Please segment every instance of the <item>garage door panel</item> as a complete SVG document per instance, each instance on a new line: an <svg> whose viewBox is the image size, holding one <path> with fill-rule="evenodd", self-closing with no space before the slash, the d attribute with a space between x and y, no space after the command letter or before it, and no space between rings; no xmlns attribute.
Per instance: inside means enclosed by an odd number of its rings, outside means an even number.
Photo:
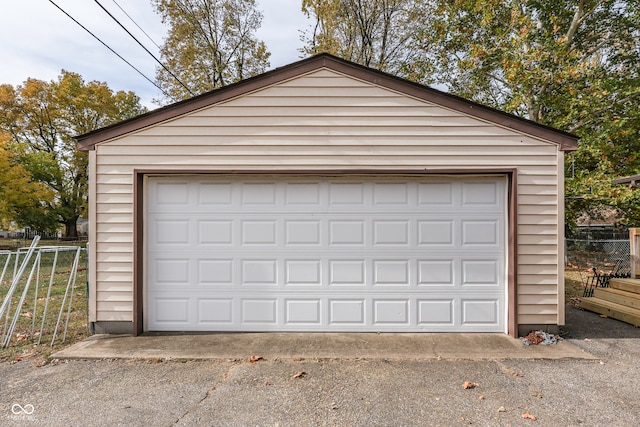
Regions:
<svg viewBox="0 0 640 427"><path fill-rule="evenodd" d="M251 245L269 245L273 246L277 244L277 220L243 220L241 223L241 236L240 243L242 246Z"/></svg>
<svg viewBox="0 0 640 427"><path fill-rule="evenodd" d="M234 281L234 274L233 259L197 259L197 285L233 285Z"/></svg>
<svg viewBox="0 0 640 427"><path fill-rule="evenodd" d="M449 246L453 247L454 243L454 220L419 220L418 225L418 233L419 245L424 246L436 245L439 246Z"/></svg>
<svg viewBox="0 0 640 427"><path fill-rule="evenodd" d="M257 325L274 326L278 324L278 301L274 298L265 298L261 299L253 298L245 298L241 300L241 324L257 326Z"/></svg>
<svg viewBox="0 0 640 427"><path fill-rule="evenodd" d="M461 189L462 193L461 206L472 206L475 208L486 207L491 208L500 207L501 196L497 182L463 182Z"/></svg>
<svg viewBox="0 0 640 427"><path fill-rule="evenodd" d="M284 284L289 287L296 286L304 286L306 287L311 285L320 286L323 284L322 277L322 261L318 259L312 260L294 260L289 259L284 260L285 270Z"/></svg>
<svg viewBox="0 0 640 427"><path fill-rule="evenodd" d="M234 324L234 303L233 298L213 298L198 298L197 302L198 306L196 324L206 328L208 324L214 326L219 325L225 325L230 326Z"/></svg>
<svg viewBox="0 0 640 427"><path fill-rule="evenodd" d="M351 287L355 289L396 288L429 289L460 289L469 288L490 290L503 287L504 282L503 271L505 266L498 254L491 258L492 253L483 253L487 256L468 255L463 258L456 254L427 259L419 258L408 252L404 254L395 252L393 257L348 258L352 252L335 252L312 258L287 254L277 258L260 256L263 252L248 253L230 251L224 254L229 258L218 258L205 254L183 252L180 258L151 254L148 258L148 278L152 289L178 285L182 289L198 289L209 286L216 289L256 287L298 288L319 287L325 289Z"/></svg>
<svg viewBox="0 0 640 427"><path fill-rule="evenodd" d="M321 203L321 195L318 183L288 183L285 187L285 204L289 207L296 206L309 207L313 207L317 208Z"/></svg>
<svg viewBox="0 0 640 427"><path fill-rule="evenodd" d="M433 210L438 211L447 207L453 207L455 196L453 192L453 185L449 182L435 182L431 183L422 183L418 184L418 206L419 206L426 210Z"/></svg>
<svg viewBox="0 0 640 427"><path fill-rule="evenodd" d="M364 330L397 331L397 330L434 331L503 332L501 316L503 308L499 296L490 297L486 295L472 296L461 294L436 293L428 298L416 293L410 293L400 299L397 293L378 293L364 297L356 297L349 291L330 296L309 292L305 294L290 294L278 297L247 292L241 295L228 293L218 293L207 295L188 293L167 293L162 296L150 295L150 308L155 314L148 326L149 330L181 331L185 330L204 331L216 330L223 331L261 331L266 330L315 331L330 330L343 331Z"/></svg>
<svg viewBox="0 0 640 427"><path fill-rule="evenodd" d="M151 313L153 314L154 322L161 327L164 323L169 327L173 327L178 326L187 327L191 324L189 316L192 311L189 306L191 305L191 299L184 296L164 296L151 299Z"/></svg>
<svg viewBox="0 0 640 427"><path fill-rule="evenodd" d="M190 276L191 268L190 266L190 258L156 258L151 266L150 279L155 281L158 285L187 285L191 283Z"/></svg>
<svg viewBox="0 0 640 427"><path fill-rule="evenodd" d="M183 246L188 246L190 243L190 221L186 220L168 219L157 219L151 218L150 237L150 244L155 247L176 245Z"/></svg>
<svg viewBox="0 0 640 427"><path fill-rule="evenodd" d="M396 300L387 299L373 300L372 308L373 310L373 325L393 325L410 326L410 301L407 299L398 299Z"/></svg>
<svg viewBox="0 0 640 427"><path fill-rule="evenodd" d="M189 190L191 185L186 181L181 182L161 182L157 183L157 188L149 202L164 211L174 209L180 209L190 204Z"/></svg>
<svg viewBox="0 0 640 427"><path fill-rule="evenodd" d="M409 205L409 195L408 193L409 189L405 183L375 183L373 187L373 205L387 207L391 206L395 208L403 208Z"/></svg>
<svg viewBox="0 0 640 427"><path fill-rule="evenodd" d="M293 298L284 298L285 316L284 323L287 325L322 326L323 322L322 310L324 305L321 298L311 298L307 299Z"/></svg>
<svg viewBox="0 0 640 427"><path fill-rule="evenodd" d="M320 220L287 220L284 222L285 234L285 239L284 244L288 246L305 245L305 246L309 245L318 246L322 244L321 237L322 224Z"/></svg>
<svg viewBox="0 0 640 427"><path fill-rule="evenodd" d="M365 237L365 220L329 220L329 238L328 242L330 246L345 245L353 245L364 246L366 242Z"/></svg>
<svg viewBox="0 0 640 427"><path fill-rule="evenodd" d="M278 259L247 259L240 262L241 268L240 285L278 285Z"/></svg>
<svg viewBox="0 0 640 427"><path fill-rule="evenodd" d="M454 286L454 259L434 259L426 260L422 259L417 261L418 275L417 285L422 286L427 286L431 287L440 286L445 286L449 287Z"/></svg>
<svg viewBox="0 0 640 427"><path fill-rule="evenodd" d="M410 225L410 220L382 220L373 222L373 245L410 245L409 233Z"/></svg>
<svg viewBox="0 0 640 427"><path fill-rule="evenodd" d="M366 316L366 304L364 298L356 299L334 299L330 298L328 301L329 313L328 317L329 325L356 325L365 326Z"/></svg>
<svg viewBox="0 0 640 427"><path fill-rule="evenodd" d="M197 244L200 245L226 245L225 246L233 244L234 238L234 224L233 220L223 219L225 220L201 220L197 221Z"/></svg>
<svg viewBox="0 0 640 427"><path fill-rule="evenodd" d="M462 325L482 325L491 326L498 325L500 316L499 315L499 301L496 299L477 299L473 300L464 298L461 300L462 316Z"/></svg>
<svg viewBox="0 0 640 427"><path fill-rule="evenodd" d="M352 208L365 205L365 198L364 185L361 183L329 183L328 206L330 209L341 210L348 208Z"/></svg>
<svg viewBox="0 0 640 427"><path fill-rule="evenodd" d="M275 183L247 183L240 186L240 196L241 206L253 206L258 205L262 208L267 206L276 204L276 187Z"/></svg>
<svg viewBox="0 0 640 427"><path fill-rule="evenodd" d="M462 239L462 246L476 246L480 245L497 247L500 245L502 232L501 223L496 220L483 220L475 219L473 220L465 220L461 221Z"/></svg>
<svg viewBox="0 0 640 427"><path fill-rule="evenodd" d="M196 186L197 194L197 203L198 207L208 209L214 206L218 208L232 205L232 184L229 182L222 182L220 183L201 183Z"/></svg>
<svg viewBox="0 0 640 427"><path fill-rule="evenodd" d="M389 286L410 286L410 264L408 260L373 260L373 285L377 287L386 285Z"/></svg>
<svg viewBox="0 0 640 427"><path fill-rule="evenodd" d="M339 286L348 285L352 286L356 285L363 286L367 283L366 278L366 268L364 260L334 259L330 259L328 263L329 267L329 286Z"/></svg>
<svg viewBox="0 0 640 427"><path fill-rule="evenodd" d="M257 331L488 331L504 332L505 269L505 186L502 178L349 178L272 177L266 179L249 177L192 177L157 177L148 179L147 214L145 324L146 330Z"/></svg>
<svg viewBox="0 0 640 427"><path fill-rule="evenodd" d="M437 325L450 328L455 326L454 319L455 312L454 307L455 302L453 298L445 298L441 299L418 299L417 304L418 313L417 325L431 328Z"/></svg>
<svg viewBox="0 0 640 427"><path fill-rule="evenodd" d="M471 286L498 287L500 286L500 263L498 259L468 260L469 259L461 261L462 271L462 286L465 287Z"/></svg>

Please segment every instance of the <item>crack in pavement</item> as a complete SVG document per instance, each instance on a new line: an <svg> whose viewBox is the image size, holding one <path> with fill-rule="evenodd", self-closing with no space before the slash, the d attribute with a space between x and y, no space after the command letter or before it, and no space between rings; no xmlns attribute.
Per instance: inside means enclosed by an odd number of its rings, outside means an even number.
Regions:
<svg viewBox="0 0 640 427"><path fill-rule="evenodd" d="M238 367L247 363L245 362L234 361L226 372L222 373L221 380L214 382L213 387L209 388L203 397L184 412L172 425L177 425L189 414L194 410L198 408L203 402L209 398L211 394L227 381L229 377L231 372Z"/></svg>

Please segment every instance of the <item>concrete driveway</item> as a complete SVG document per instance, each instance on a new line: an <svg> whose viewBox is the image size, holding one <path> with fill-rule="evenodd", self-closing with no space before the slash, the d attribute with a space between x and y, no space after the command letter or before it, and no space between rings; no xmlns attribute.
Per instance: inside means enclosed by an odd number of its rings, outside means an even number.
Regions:
<svg viewBox="0 0 640 427"><path fill-rule="evenodd" d="M0 425L105 425L219 425L223 426L266 425L290 426L311 425L532 425L636 425L640 406L637 381L640 376L640 329L590 313L567 307L566 345L584 356L555 359L496 357L473 357L483 345L482 339L464 341L471 359L381 357L361 358L333 357L278 358L270 356L253 363L248 360L254 351L248 351L241 357L218 358L194 361L185 359L128 359L56 360L38 368L36 359L0 364ZM473 386L466 389L462 385L468 381Z"/></svg>

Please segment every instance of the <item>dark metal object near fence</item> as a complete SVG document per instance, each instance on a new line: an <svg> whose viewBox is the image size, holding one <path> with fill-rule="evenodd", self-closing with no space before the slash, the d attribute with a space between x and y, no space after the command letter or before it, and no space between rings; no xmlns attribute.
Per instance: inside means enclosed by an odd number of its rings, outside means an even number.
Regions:
<svg viewBox="0 0 640 427"><path fill-rule="evenodd" d="M584 287L583 297L591 297L596 287L608 287L610 278L628 278L631 274L631 265L630 244L629 240L597 240L565 239L566 264L577 268L582 272L589 271L588 277L583 277L581 272L581 279Z"/></svg>
<svg viewBox="0 0 640 427"><path fill-rule="evenodd" d="M597 270L596 267L592 267L593 276L588 277L583 294L583 297L589 297L593 296L595 288L600 287L604 288L609 287L610 278L628 278L631 276L630 263L630 256L625 259L619 259L614 268L609 273L603 273Z"/></svg>

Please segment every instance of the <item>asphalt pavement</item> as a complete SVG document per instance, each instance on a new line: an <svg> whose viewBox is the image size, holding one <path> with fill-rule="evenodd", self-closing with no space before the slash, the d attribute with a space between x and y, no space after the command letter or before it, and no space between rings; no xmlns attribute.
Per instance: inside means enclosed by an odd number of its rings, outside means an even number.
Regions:
<svg viewBox="0 0 640 427"><path fill-rule="evenodd" d="M206 359L164 358L155 353L141 358L54 359L49 361L28 358L0 364L0 425L95 426L287 426L328 425L343 426L454 425L507 426L531 425L546 426L637 426L640 407L637 382L640 377L640 329L567 306L567 326L562 328L563 344L575 351L574 356L555 358L542 356L513 358L506 354L476 355L485 343L482 335L459 341L468 348L468 358L447 358L445 353L427 357L404 357L400 354L369 353L367 357L348 357L337 352L294 357L288 352L258 354L259 347Z"/></svg>

